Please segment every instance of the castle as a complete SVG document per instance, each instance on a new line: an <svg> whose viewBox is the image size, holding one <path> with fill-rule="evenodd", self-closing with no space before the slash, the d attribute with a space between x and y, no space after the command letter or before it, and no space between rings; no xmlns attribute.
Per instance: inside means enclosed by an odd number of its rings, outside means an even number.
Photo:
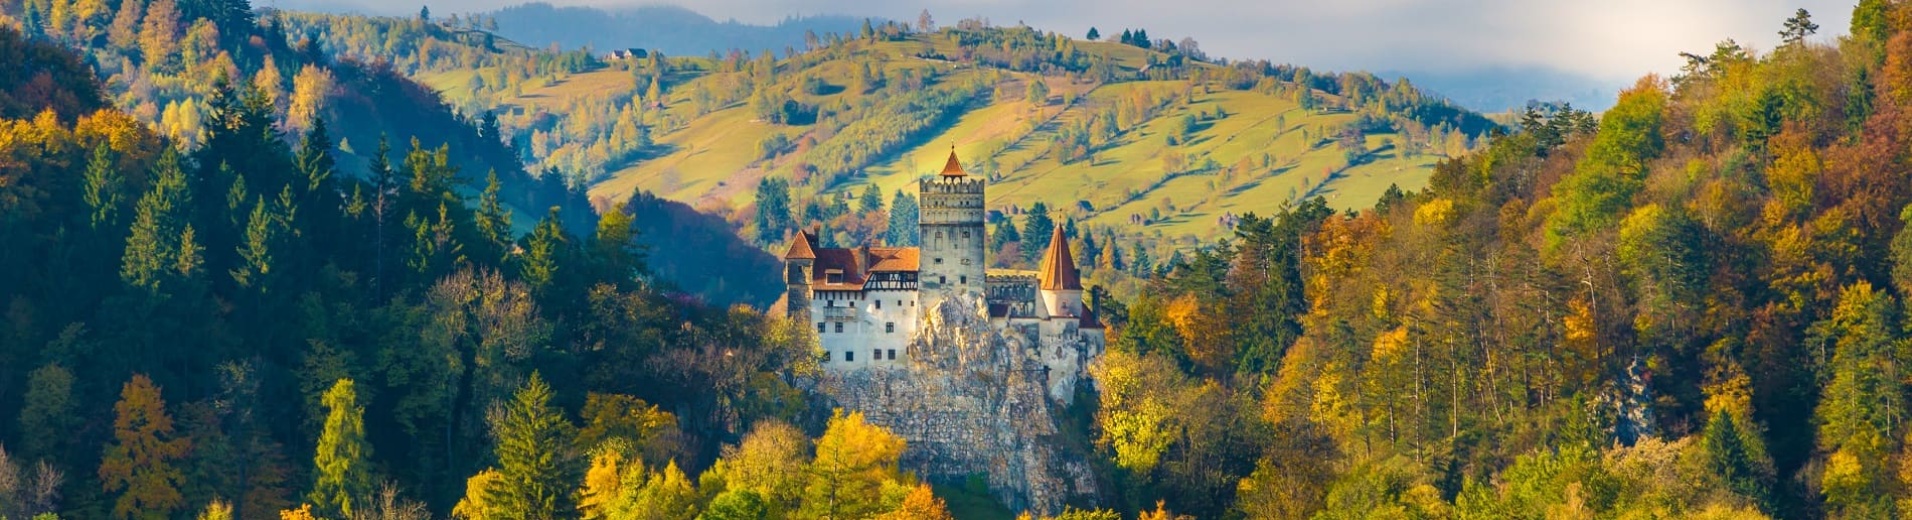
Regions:
<svg viewBox="0 0 1912 520"><path fill-rule="evenodd" d="M787 291L776 307L796 321L814 323L824 352L822 367L832 371L907 367L910 357L909 344L920 328L927 309L951 298L978 300L991 325L1002 332L1021 336L1033 345L1085 344L1097 354L1107 345L1103 327L1083 302L1083 287L1061 226L1056 226L1038 270L986 270L985 181L966 174L953 149L941 173L919 181L919 247L816 248L817 236L799 231L783 256ZM1061 362L1041 353L1035 355L1048 369L1080 371Z"/></svg>

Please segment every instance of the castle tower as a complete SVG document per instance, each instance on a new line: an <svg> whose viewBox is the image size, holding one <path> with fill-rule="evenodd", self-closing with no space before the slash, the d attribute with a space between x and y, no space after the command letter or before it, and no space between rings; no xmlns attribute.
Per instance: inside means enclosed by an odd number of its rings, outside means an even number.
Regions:
<svg viewBox="0 0 1912 520"><path fill-rule="evenodd" d="M920 214L921 288L933 294L944 297L967 292L983 294L985 286L986 251L984 180L966 175L953 148L943 170L937 176L919 181Z"/></svg>
<svg viewBox="0 0 1912 520"><path fill-rule="evenodd" d="M1056 226L1038 270L1039 284L1039 297L1048 317L1083 317L1082 288L1079 272L1073 260L1061 226Z"/></svg>
<svg viewBox="0 0 1912 520"><path fill-rule="evenodd" d="M809 322L812 274L814 263L817 258L808 233L799 231L784 256L786 285L787 289L786 300L786 311L788 316L801 322Z"/></svg>

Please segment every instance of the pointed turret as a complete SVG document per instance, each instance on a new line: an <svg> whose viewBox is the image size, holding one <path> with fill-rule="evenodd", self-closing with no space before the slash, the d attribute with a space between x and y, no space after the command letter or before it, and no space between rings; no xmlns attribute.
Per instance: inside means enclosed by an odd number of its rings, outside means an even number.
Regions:
<svg viewBox="0 0 1912 520"><path fill-rule="evenodd" d="M789 260L815 260L817 257L807 232L799 232L792 242L784 255L784 259Z"/></svg>
<svg viewBox="0 0 1912 520"><path fill-rule="evenodd" d="M951 151L944 167L940 174L942 177L963 177L967 175L958 159L954 146L952 146Z"/></svg>
<svg viewBox="0 0 1912 520"><path fill-rule="evenodd" d="M1082 290L1079 272L1073 260L1061 226L1056 226L1047 250L1039 267L1040 289L1051 291L1078 291Z"/></svg>

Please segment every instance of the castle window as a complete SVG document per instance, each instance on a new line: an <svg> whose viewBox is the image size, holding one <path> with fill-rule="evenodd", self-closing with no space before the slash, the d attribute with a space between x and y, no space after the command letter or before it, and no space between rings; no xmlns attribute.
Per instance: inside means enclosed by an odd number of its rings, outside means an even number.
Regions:
<svg viewBox="0 0 1912 520"><path fill-rule="evenodd" d="M854 351L845 351L845 362L854 362Z"/></svg>
<svg viewBox="0 0 1912 520"><path fill-rule="evenodd" d="M874 307L877 309L881 309L881 300L875 300L874 303Z"/></svg>
<svg viewBox="0 0 1912 520"><path fill-rule="evenodd" d="M887 351L888 359L892 360L896 360L896 352L894 349L890 349Z"/></svg>
<svg viewBox="0 0 1912 520"><path fill-rule="evenodd" d="M971 264L971 260L969 258L966 258L962 259L962 265L969 265Z"/></svg>
<svg viewBox="0 0 1912 520"><path fill-rule="evenodd" d="M872 355L875 360L883 360L883 354L882 350L878 349L873 349Z"/></svg>
<svg viewBox="0 0 1912 520"><path fill-rule="evenodd" d="M839 322L834 325L834 333L843 333L843 323Z"/></svg>
<svg viewBox="0 0 1912 520"><path fill-rule="evenodd" d="M943 259L941 258L934 258L934 263L939 265L943 263Z"/></svg>
<svg viewBox="0 0 1912 520"><path fill-rule="evenodd" d="M939 284L946 284L947 282L946 276L939 276Z"/></svg>
<svg viewBox="0 0 1912 520"><path fill-rule="evenodd" d="M962 234L962 238L966 240L970 238L970 232L965 230Z"/></svg>
<svg viewBox="0 0 1912 520"><path fill-rule="evenodd" d="M963 275L959 277L959 283L963 284L967 284L967 279L966 275Z"/></svg>
<svg viewBox="0 0 1912 520"><path fill-rule="evenodd" d="M818 333L821 334L826 332L826 322L818 322Z"/></svg>
<svg viewBox="0 0 1912 520"><path fill-rule="evenodd" d="M886 322L885 329L886 333L894 333L895 329L894 322Z"/></svg>
<svg viewBox="0 0 1912 520"><path fill-rule="evenodd" d="M825 351L823 357L822 362L827 363L831 361L832 355L831 351Z"/></svg>

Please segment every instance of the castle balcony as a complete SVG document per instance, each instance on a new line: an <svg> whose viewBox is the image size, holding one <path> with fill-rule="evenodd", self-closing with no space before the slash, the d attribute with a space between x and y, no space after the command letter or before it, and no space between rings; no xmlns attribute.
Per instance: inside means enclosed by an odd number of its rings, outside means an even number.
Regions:
<svg viewBox="0 0 1912 520"><path fill-rule="evenodd" d="M823 309L822 318L824 322L856 322L860 317L859 309L852 307L827 307Z"/></svg>

